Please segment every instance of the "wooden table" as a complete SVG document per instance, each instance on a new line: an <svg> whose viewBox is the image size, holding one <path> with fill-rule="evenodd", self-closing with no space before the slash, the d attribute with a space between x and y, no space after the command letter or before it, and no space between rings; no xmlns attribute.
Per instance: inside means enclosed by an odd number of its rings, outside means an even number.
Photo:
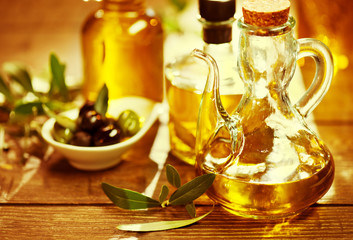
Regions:
<svg viewBox="0 0 353 240"><path fill-rule="evenodd" d="M28 173L28 180L9 201L0 203L0 239L152 239L256 239L265 238L288 239L353 239L353 137L352 95L353 91L352 79L337 79L328 95L330 102L320 106L320 110L315 112L315 116L318 132L333 154L336 166L335 179L329 192L317 203L301 214L288 220L280 220L272 221L247 219L232 215L225 211L220 206L216 206L211 214L200 222L188 227L167 231L144 233L125 232L115 229L118 224L178 219L187 219L188 215L183 207L172 207L165 209L153 209L146 211L127 211L115 207L102 191L100 185L103 181L117 186L143 192L157 171L157 166L148 156L157 132L159 123L157 122L140 142L123 157L123 161L118 166L104 171L88 172L77 170L70 166L65 159L56 153L35 163L33 171ZM1 33L0 37L1 61L10 60L22 60L38 68L48 60L44 56L51 47L62 55L71 67L69 59L79 60L79 50L71 46L77 47L79 25L83 14L94 8L93 3L82 8L83 2L64 0L66 1L37 1L35 7L25 11L31 1L1 1L0 6L0 26ZM194 177L194 168L181 162L170 154L166 162L176 166L184 183ZM205 197L198 201L197 210L198 215L208 212L212 208ZM54 8L57 16L62 17L63 23L59 25L57 18L42 12L49 7ZM167 181L163 172L157 184L157 192ZM74 56L69 57L69 49L76 49ZM41 13L45 21L38 21L38 13ZM46 41L46 36L50 36L51 42ZM69 73L75 75L77 69ZM51 26L57 26L54 32ZM70 9L64 5L70 4ZM28 32L28 26L33 27Z"/></svg>
<svg viewBox="0 0 353 240"><path fill-rule="evenodd" d="M332 188L320 201L301 214L289 220L281 220L271 221L247 219L231 215L217 205L214 210L208 217L189 227L166 231L145 233L123 232L114 228L119 224L178 219L187 219L188 215L183 207L172 207L165 209L153 209L146 211L131 211L119 209L113 205L100 188L101 182L107 182L117 186L143 192L157 170L157 166L147 157L157 131L157 122L144 138L133 149L125 155L121 164L109 170L94 172L85 172L74 169L63 158L56 154L52 155L47 161L43 161L37 171L32 177L9 202L0 204L0 235L2 239L130 239L223 239L227 238L234 239L276 238L287 239L291 238L342 239L350 239L353 235L353 210L352 201L353 191L351 186L353 175L352 164L353 154L352 125L318 125L319 132L331 150L335 158L336 174ZM170 155L166 161L177 168L184 183L194 177L193 167L182 163ZM205 213L212 208L207 201L199 201L197 208L198 215ZM158 183L157 192L163 184L167 184L164 172Z"/></svg>

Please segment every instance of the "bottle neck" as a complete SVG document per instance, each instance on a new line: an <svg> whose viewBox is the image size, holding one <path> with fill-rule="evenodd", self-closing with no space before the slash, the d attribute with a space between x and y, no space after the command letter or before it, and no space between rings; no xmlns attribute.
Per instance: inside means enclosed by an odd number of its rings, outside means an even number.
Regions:
<svg viewBox="0 0 353 240"><path fill-rule="evenodd" d="M228 43L232 41L232 27L234 20L233 18L230 19L226 21L216 22L206 21L206 20L202 18L199 20L202 24L203 28L203 39L205 43L210 44L219 44Z"/></svg>
<svg viewBox="0 0 353 240"><path fill-rule="evenodd" d="M243 93L243 88L240 84L239 86L240 78L237 82L237 63L235 53L234 55L232 44L229 42L225 42L227 43L211 44L205 43L203 47L203 51L213 57L216 62L217 63L220 75L220 95L237 95Z"/></svg>
<svg viewBox="0 0 353 240"><path fill-rule="evenodd" d="M226 56L231 55L233 58L233 47L231 43L230 42L227 42L223 43L219 43L215 44L211 43L205 43L203 47L203 51L210 55L214 57L217 56Z"/></svg>
<svg viewBox="0 0 353 240"><path fill-rule="evenodd" d="M125 12L131 11L135 11L144 10L145 8L145 0L103 0L102 3L102 7L104 10L117 11L127 11Z"/></svg>

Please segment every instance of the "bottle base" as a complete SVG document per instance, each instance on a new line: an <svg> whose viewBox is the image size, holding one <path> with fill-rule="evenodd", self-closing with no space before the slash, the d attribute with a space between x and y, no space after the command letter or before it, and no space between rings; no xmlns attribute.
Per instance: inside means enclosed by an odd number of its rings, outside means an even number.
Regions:
<svg viewBox="0 0 353 240"><path fill-rule="evenodd" d="M272 212L251 211L253 210L245 211L240 211L234 210L223 205L222 204L222 208L226 210L228 212L234 215L246 218L256 219L263 220L274 220L286 218L292 218L300 214L306 210L307 210L309 206L299 210L291 212L280 212L276 213Z"/></svg>
<svg viewBox="0 0 353 240"><path fill-rule="evenodd" d="M334 166L330 160L327 165L320 171L308 178L290 182L278 183L258 183L242 181L238 179L225 178L224 176L217 174L215 181L211 187L207 192L208 197L221 205L224 209L233 214L238 216L256 219L272 219L285 218L297 215L304 211L323 197L330 188L332 184L334 176Z"/></svg>

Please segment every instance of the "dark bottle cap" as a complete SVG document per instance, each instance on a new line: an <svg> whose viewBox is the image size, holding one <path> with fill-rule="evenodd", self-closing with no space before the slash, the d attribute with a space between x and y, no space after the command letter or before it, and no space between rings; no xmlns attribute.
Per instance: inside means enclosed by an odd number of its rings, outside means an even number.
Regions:
<svg viewBox="0 0 353 240"><path fill-rule="evenodd" d="M211 44L218 44L227 43L232 41L232 27L229 23L228 25L208 26L203 25L203 38L204 42Z"/></svg>
<svg viewBox="0 0 353 240"><path fill-rule="evenodd" d="M234 0L199 0L199 9L201 17L205 19L207 21L215 22L226 21L234 17L236 5L236 1Z"/></svg>
<svg viewBox="0 0 353 240"><path fill-rule="evenodd" d="M206 43L213 44L218 44L230 42L232 39L232 25L234 18L236 4L236 0L199 0L199 7L201 18L200 20L203 25L203 39Z"/></svg>

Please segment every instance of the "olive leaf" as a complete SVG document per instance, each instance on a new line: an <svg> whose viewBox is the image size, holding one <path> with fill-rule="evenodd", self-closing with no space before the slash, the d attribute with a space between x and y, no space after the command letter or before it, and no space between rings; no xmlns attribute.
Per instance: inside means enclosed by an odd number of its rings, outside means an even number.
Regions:
<svg viewBox="0 0 353 240"><path fill-rule="evenodd" d="M192 218L195 218L196 216L196 209L194 203L195 202L193 202L186 204L185 207L187 211Z"/></svg>
<svg viewBox="0 0 353 240"><path fill-rule="evenodd" d="M160 231L178 228L187 226L195 223L199 221L204 218L211 213L213 209L212 208L209 212L199 217L185 220L164 221L136 224L124 224L117 226L117 229L127 231L143 232L156 231Z"/></svg>
<svg viewBox="0 0 353 240"><path fill-rule="evenodd" d="M181 181L180 176L178 172L172 165L168 164L166 166L166 174L168 182L173 186L177 188L179 188L181 184Z"/></svg>
<svg viewBox="0 0 353 240"><path fill-rule="evenodd" d="M184 10L187 5L187 1L185 0L170 0L171 3L176 7L178 11L180 11Z"/></svg>
<svg viewBox="0 0 353 240"><path fill-rule="evenodd" d="M99 113L104 116L106 116L105 115L107 111L108 105L108 89L105 83L99 92L99 93L97 97L96 101L94 105L94 109Z"/></svg>
<svg viewBox="0 0 353 240"><path fill-rule="evenodd" d="M55 119L57 123L61 125L62 127L70 129L71 131L75 131L76 127L76 121L63 115L60 115L56 114L52 111L50 109L47 105L43 104L42 103L42 108L46 114L50 117Z"/></svg>
<svg viewBox="0 0 353 240"><path fill-rule="evenodd" d="M52 79L49 93L52 95L58 91L65 101L69 100L69 93L65 80L65 64L61 64L59 60L55 54L51 52L50 57L50 66L52 77Z"/></svg>
<svg viewBox="0 0 353 240"><path fill-rule="evenodd" d="M74 102L64 102L59 100L53 99L46 99L42 97L41 99L42 103L46 105L47 107L53 111L58 112L63 112L69 110L75 109L77 108L77 104Z"/></svg>
<svg viewBox="0 0 353 240"><path fill-rule="evenodd" d="M23 64L11 62L5 62L3 66L4 71L8 74L10 78L19 83L25 90L30 92L34 92L31 80L31 78L26 68Z"/></svg>
<svg viewBox="0 0 353 240"><path fill-rule="evenodd" d="M169 192L169 188L165 185L163 185L159 196L159 202L162 203L166 200L167 197Z"/></svg>
<svg viewBox="0 0 353 240"><path fill-rule="evenodd" d="M214 173L208 173L210 174L205 174L197 177L180 187L173 193L169 199L169 205L185 205L192 202L194 200L201 196L212 184L216 176Z"/></svg>
<svg viewBox="0 0 353 240"><path fill-rule="evenodd" d="M124 209L131 209L129 210L138 209L143 209L160 206L160 202L149 197L134 191L128 190L129 189L118 188L107 183L102 183L102 188L105 193L112 202L117 206Z"/></svg>
<svg viewBox="0 0 353 240"><path fill-rule="evenodd" d="M169 205L185 205L187 211L192 218L187 220L165 221L137 224L127 224L119 225L117 228L121 230L128 231L146 232L147 231L159 231L183 227L194 223L202 219L212 212L213 209L209 212L199 217L196 217L196 210L193 201L204 193L212 184L216 176L215 174L209 173L195 178L177 189L167 201L166 199L170 189L165 185L163 185L159 196L159 201L155 200L137 192L125 189L115 187L106 183L102 183L102 187L105 193L112 202L119 207L132 210L135 209L143 209L160 206L165 207ZM175 186L180 186L180 178L179 174L175 168L168 164L166 170L168 181Z"/></svg>
<svg viewBox="0 0 353 240"><path fill-rule="evenodd" d="M23 103L17 104L13 110L15 114L22 115L30 115L35 113L36 114L41 114L43 113L42 102L40 101L33 101L35 102Z"/></svg>
<svg viewBox="0 0 353 240"><path fill-rule="evenodd" d="M8 86L5 82L3 78L0 75L0 93L2 93L5 97L7 101L12 102L13 102L13 97L11 92Z"/></svg>

